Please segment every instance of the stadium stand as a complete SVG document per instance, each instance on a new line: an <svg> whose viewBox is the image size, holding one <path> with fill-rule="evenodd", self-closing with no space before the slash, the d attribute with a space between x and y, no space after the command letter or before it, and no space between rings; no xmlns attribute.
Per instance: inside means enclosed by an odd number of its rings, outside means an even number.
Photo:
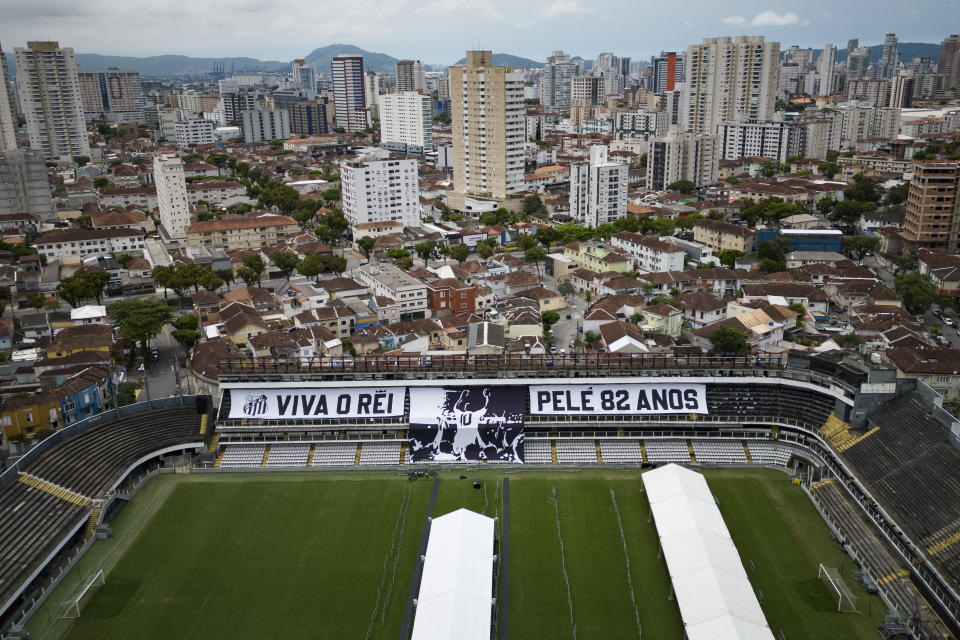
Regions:
<svg viewBox="0 0 960 640"><path fill-rule="evenodd" d="M642 461L642 451L639 441L634 439L606 438L600 440L600 445L603 461L612 464L618 463L637 464Z"/></svg>
<svg viewBox="0 0 960 640"><path fill-rule="evenodd" d="M241 445L232 445L226 448L220 463L220 468L253 467L260 467L266 450L267 444L243 444Z"/></svg>
<svg viewBox="0 0 960 640"><path fill-rule="evenodd" d="M48 566L70 543L83 540L93 513L100 509L127 474L143 463L167 452L171 453L202 446L199 430L201 419L194 404L195 397L183 398L185 406L179 406L180 399L163 401L152 407L145 403L123 407L119 413L108 412L77 423L54 434L19 460L0 477L0 627L10 619Z"/></svg>
<svg viewBox="0 0 960 640"><path fill-rule="evenodd" d="M740 440L724 440L692 439L692 445L698 462L716 464L748 464L746 453Z"/></svg>
<svg viewBox="0 0 960 640"><path fill-rule="evenodd" d="M400 461L401 446L399 441L366 441L362 443L362 449L359 458L359 465L398 465Z"/></svg>
<svg viewBox="0 0 960 640"><path fill-rule="evenodd" d="M550 440L539 438L526 438L524 444L525 461L529 464L550 464L552 460Z"/></svg>
<svg viewBox="0 0 960 640"><path fill-rule="evenodd" d="M581 439L558 439L556 442L557 459L559 463L596 463L597 459L595 447L593 440Z"/></svg>
<svg viewBox="0 0 960 640"><path fill-rule="evenodd" d="M669 439L645 439L644 442L649 462L654 463L658 463L680 462L687 463L691 462L689 451L686 444L683 440Z"/></svg>
<svg viewBox="0 0 960 640"><path fill-rule="evenodd" d="M869 437L863 438L840 453L841 458L850 466L858 479L865 483L911 540L916 541L927 558L955 589L960 589L960 536L955 535L960 512L960 451L950 444L946 430L930 415L928 403L916 392L909 392L888 402L870 417Z"/></svg>
<svg viewBox="0 0 960 640"><path fill-rule="evenodd" d="M316 443L314 456L312 464L314 467L333 466L340 466L353 465L356 454L356 442L343 442L335 441L333 442Z"/></svg>
<svg viewBox="0 0 960 640"><path fill-rule="evenodd" d="M295 443L289 444L272 445L267 462L267 467L302 467L306 465L309 456L310 448L310 443Z"/></svg>

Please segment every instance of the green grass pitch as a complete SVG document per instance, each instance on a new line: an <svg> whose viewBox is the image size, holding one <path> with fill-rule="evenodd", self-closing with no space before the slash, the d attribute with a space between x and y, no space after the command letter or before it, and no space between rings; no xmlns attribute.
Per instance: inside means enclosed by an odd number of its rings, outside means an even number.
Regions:
<svg viewBox="0 0 960 640"><path fill-rule="evenodd" d="M161 476L150 482L167 490L108 568L106 585L96 590L78 618L60 629L68 640L200 638L398 638L433 481L379 472L248 475ZM578 639L663 638L682 638L682 624L658 545L638 471L594 469L575 472L526 470L504 474L488 471L465 474L485 481L479 491L455 472L442 473L434 516L463 507L500 518L502 477L510 477L511 516L508 607L510 638L571 638L574 624ZM872 638L885 610L877 597L868 597L850 580L860 598L861 614L839 614L827 588L817 580L817 562L850 569L850 564L801 490L782 473L766 470L724 470L705 472L745 565L752 561L751 581L763 594L763 606L772 630L790 640L805 638ZM123 512L115 523L119 539L133 516ZM70 594L57 592L48 607L58 607ZM96 548L114 541L94 544L89 563L99 562ZM131 514L147 494L133 499ZM620 515L618 525L611 489ZM557 529L558 513L563 554Z"/></svg>

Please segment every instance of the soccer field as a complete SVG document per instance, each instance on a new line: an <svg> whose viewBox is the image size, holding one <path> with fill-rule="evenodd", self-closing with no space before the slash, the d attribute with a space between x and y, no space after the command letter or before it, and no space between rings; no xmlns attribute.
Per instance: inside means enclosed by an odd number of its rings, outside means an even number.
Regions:
<svg viewBox="0 0 960 640"><path fill-rule="evenodd" d="M387 473L339 473L160 476L150 482L167 490L112 567L107 565L107 580L65 630L69 640L139 638L398 638L433 482ZM638 470L589 469L575 472L525 470L507 474L488 471L465 474L484 480L480 490L454 472L441 474L434 517L462 507L501 518L503 477L510 477L510 549L505 609L499 610L512 638L564 638L601 638L682 638L682 625L649 513ZM872 638L885 610L878 598L865 595L850 577L850 564L801 490L782 473L766 470L725 470L705 472L754 586L763 594L763 607L773 632L787 638ZM840 567L859 597L860 614L839 614L828 590L817 578L817 563ZM120 539L133 516L122 512L115 525ZM70 595L59 590L47 608L59 606ZM128 508L133 514L141 495Z"/></svg>

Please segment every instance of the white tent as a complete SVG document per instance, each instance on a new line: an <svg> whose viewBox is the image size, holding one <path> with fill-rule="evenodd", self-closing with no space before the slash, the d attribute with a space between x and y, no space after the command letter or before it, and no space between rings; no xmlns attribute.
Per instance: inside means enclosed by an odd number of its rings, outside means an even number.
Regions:
<svg viewBox="0 0 960 640"><path fill-rule="evenodd" d="M772 640L773 636L741 562L739 555L705 480L700 473L672 464L646 473L642 476L677 601L689 640Z"/></svg>
<svg viewBox="0 0 960 640"><path fill-rule="evenodd" d="M493 574L494 519L463 509L432 519L411 640L489 640L491 623Z"/></svg>

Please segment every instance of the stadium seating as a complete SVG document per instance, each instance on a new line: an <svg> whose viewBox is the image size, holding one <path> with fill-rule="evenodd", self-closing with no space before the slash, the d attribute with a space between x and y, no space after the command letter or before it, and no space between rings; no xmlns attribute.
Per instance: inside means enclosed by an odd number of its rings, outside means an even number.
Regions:
<svg viewBox="0 0 960 640"><path fill-rule="evenodd" d="M687 463L691 462L688 448L685 441L677 439L645 439L644 444L647 454L648 461L655 464L672 462L683 463Z"/></svg>
<svg viewBox="0 0 960 640"><path fill-rule="evenodd" d="M552 460L550 440L543 438L526 438L524 442L524 450L525 462L531 464L550 464Z"/></svg>
<svg viewBox="0 0 960 640"><path fill-rule="evenodd" d="M786 466L793 453L793 448L789 445L767 440L752 440L747 441L753 463L757 464Z"/></svg>
<svg viewBox="0 0 960 640"><path fill-rule="evenodd" d="M642 452L639 441L635 439L604 438L599 440L602 455L604 463L613 463L638 464L642 462Z"/></svg>
<svg viewBox="0 0 960 640"><path fill-rule="evenodd" d="M561 438L556 440L557 454L558 463L597 463L596 448L593 439L567 439Z"/></svg>
<svg viewBox="0 0 960 640"><path fill-rule="evenodd" d="M221 468L254 467L261 467L267 444L232 444L227 446L221 461Z"/></svg>
<svg viewBox="0 0 960 640"><path fill-rule="evenodd" d="M200 440L199 430L201 418L193 406L154 410L126 417L117 422L105 422L68 439L39 458L25 469L28 473L87 497L97 497L115 483L123 472L143 456L165 448Z"/></svg>
<svg viewBox="0 0 960 640"><path fill-rule="evenodd" d="M698 463L717 464L744 464L748 462L744 448L740 440L693 439L692 444Z"/></svg>
<svg viewBox="0 0 960 640"><path fill-rule="evenodd" d="M331 441L333 442L320 442L315 445L315 451L312 463L312 467L335 466L345 466L354 464L356 456L357 442Z"/></svg>
<svg viewBox="0 0 960 640"><path fill-rule="evenodd" d="M290 444L273 444L269 453L267 460L267 467L304 467L307 463L310 450L310 443L292 443Z"/></svg>
<svg viewBox="0 0 960 640"><path fill-rule="evenodd" d="M359 462L360 466L367 465L400 465L401 441L363 441Z"/></svg>
<svg viewBox="0 0 960 640"><path fill-rule="evenodd" d="M784 420L788 422L799 422L814 430L821 427L834 409L834 402L831 397L811 390L784 386L755 385L745 389L743 385L727 384L712 384L707 386L707 399L710 417L739 419L750 418L761 422L763 418Z"/></svg>

